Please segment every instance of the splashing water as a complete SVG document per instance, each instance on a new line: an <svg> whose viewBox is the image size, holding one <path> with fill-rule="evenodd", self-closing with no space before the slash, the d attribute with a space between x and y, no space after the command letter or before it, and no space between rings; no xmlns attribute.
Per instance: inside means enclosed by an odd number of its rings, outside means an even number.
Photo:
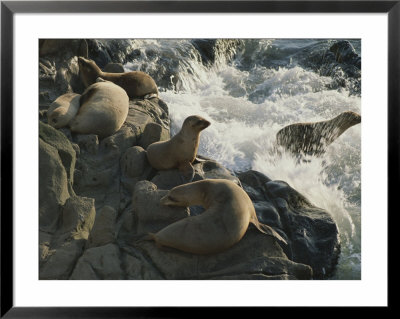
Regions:
<svg viewBox="0 0 400 319"><path fill-rule="evenodd" d="M299 161L283 150L279 156L274 150L276 133L284 126L298 122L311 122L331 119L344 111L353 111L361 114L361 96L349 92L350 88L344 87L333 89L332 78L293 63L292 55L311 45L326 45L334 40L266 40L245 40L237 51L228 53L236 58L230 61L221 53L217 54L212 65L202 64L202 58L190 40L135 40L132 44L144 53L136 60L126 64L124 68L146 71L156 78L160 68L160 61L170 63L171 69L164 73L171 75L160 90L160 96L169 106L171 121L171 135L177 134L186 116L197 114L211 121L212 125L202 132L199 149L199 154L215 159L233 172L253 169L263 173L272 179L284 180L305 196L315 205L328 211L338 225L341 242L341 255L334 279L361 279L361 273L361 130L360 125L353 126L328 147L323 157L314 157L307 161ZM360 42L353 40L356 50L360 48ZM146 52L153 52L150 57Z"/></svg>

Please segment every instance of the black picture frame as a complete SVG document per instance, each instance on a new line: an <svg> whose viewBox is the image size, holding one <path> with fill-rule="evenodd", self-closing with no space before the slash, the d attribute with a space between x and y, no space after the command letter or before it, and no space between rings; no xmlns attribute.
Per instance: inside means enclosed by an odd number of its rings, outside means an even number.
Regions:
<svg viewBox="0 0 400 319"><path fill-rule="evenodd" d="M211 309L194 309L189 307L151 308L137 307L109 308L96 307L84 308L72 307L58 308L36 307L32 308L14 307L13 300L13 208L13 55L13 19L15 13L118 13L123 12L192 13L206 13L239 12L254 13L258 12L273 13L388 13L388 164L388 219L391 212L395 214L399 212L397 185L399 181L399 171L400 129L399 122L400 62L400 0L394 1L1 1L1 283L1 317L10 318L126 318L163 317L174 318L205 314L216 316L226 315L226 308ZM235 309L235 315L248 314L248 308ZM305 307L295 310L297 314L308 311ZM390 250L390 244L390 234L387 242ZM386 308L390 308L390 297Z"/></svg>

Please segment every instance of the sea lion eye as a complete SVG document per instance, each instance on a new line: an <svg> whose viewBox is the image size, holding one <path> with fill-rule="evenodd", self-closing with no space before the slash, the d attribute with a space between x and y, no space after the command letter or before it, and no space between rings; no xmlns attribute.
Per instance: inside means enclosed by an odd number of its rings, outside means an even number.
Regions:
<svg viewBox="0 0 400 319"><path fill-rule="evenodd" d="M52 120L53 123L57 123L57 119L55 118L53 119Z"/></svg>

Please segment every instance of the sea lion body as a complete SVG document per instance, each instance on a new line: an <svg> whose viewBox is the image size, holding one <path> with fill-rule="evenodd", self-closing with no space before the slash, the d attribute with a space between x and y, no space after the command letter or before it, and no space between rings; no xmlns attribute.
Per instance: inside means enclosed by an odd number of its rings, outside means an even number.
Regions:
<svg viewBox="0 0 400 319"><path fill-rule="evenodd" d="M297 123L286 126L279 131L276 136L277 144L284 147L293 153L299 154L303 153L309 155L319 155L324 153L327 146L333 142L349 128L361 122L361 116L354 112L348 111L340 114L336 117L330 120L311 123Z"/></svg>
<svg viewBox="0 0 400 319"><path fill-rule="evenodd" d="M150 144L147 149L147 157L149 162L152 167L158 170L165 170L177 168L187 173L190 169L191 163L195 160L199 145L200 133L211 124L210 122L199 116L196 115L187 117L185 120L180 131L168 141L161 141Z"/></svg>
<svg viewBox="0 0 400 319"><path fill-rule="evenodd" d="M82 57L78 57L78 61L81 79L86 87L94 83L98 77L108 81L112 82L121 87L126 91L130 99L135 98L142 98L148 95L158 95L158 91L157 86L153 78L149 75L140 71L135 71L120 73L116 73L104 72L98 67L94 61Z"/></svg>
<svg viewBox="0 0 400 319"><path fill-rule="evenodd" d="M60 96L53 102L51 104L47 112L48 124L58 129L67 126L72 119L74 118L77 113L80 106L80 94L72 93L67 93Z"/></svg>
<svg viewBox="0 0 400 319"><path fill-rule="evenodd" d="M126 119L129 108L129 98L125 91L120 87L109 81L100 81L89 86L85 91L80 98L80 108L76 116L70 123L70 128L72 132L83 134L96 134L101 138L109 136L113 134L120 129Z"/></svg>
<svg viewBox="0 0 400 319"><path fill-rule="evenodd" d="M166 246L178 249L186 252L198 254L208 254L220 252L229 248L242 239L251 221L259 230L280 240L286 242L273 229L266 225L260 224L257 218L254 207L249 197L246 192L233 182L225 179L208 179L178 186L170 190L167 195L160 199L161 204L173 206L184 206L201 205L206 209L201 215L185 218L166 227L154 234L150 234L151 239L155 241L158 246Z"/></svg>

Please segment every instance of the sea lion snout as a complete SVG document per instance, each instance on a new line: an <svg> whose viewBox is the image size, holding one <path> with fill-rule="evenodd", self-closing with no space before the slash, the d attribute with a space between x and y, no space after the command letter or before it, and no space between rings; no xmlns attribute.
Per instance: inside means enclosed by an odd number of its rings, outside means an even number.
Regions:
<svg viewBox="0 0 400 319"><path fill-rule="evenodd" d="M206 128L212 124L208 121L204 119L202 119L198 120L195 124L195 126L196 126L202 129L202 130Z"/></svg>

